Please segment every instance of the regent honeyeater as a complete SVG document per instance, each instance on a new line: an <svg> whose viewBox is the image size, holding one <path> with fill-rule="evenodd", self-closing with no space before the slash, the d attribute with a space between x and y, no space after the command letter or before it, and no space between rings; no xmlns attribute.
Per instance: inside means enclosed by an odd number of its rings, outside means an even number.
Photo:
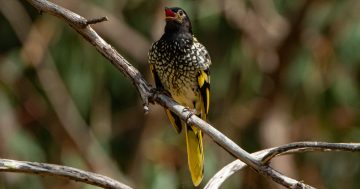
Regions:
<svg viewBox="0 0 360 189"><path fill-rule="evenodd" d="M149 52L149 61L150 67L157 89L167 91L176 102L188 108L205 121L209 110L210 94L210 68L211 62L210 57L205 47L194 37L190 20L187 14L183 9L175 7L176 8L165 8L166 23L164 33L160 39L153 44ZM198 186L202 180L204 169L204 155L202 139L203 135L200 130L192 125L189 125L169 110L165 109L166 113L171 123L179 134L184 128L186 141L188 158L188 164L194 186Z"/></svg>

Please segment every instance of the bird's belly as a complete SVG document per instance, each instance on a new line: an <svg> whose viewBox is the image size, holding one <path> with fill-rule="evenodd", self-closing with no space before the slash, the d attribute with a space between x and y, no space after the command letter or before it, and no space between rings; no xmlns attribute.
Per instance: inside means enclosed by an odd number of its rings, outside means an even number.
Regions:
<svg viewBox="0 0 360 189"><path fill-rule="evenodd" d="M193 109L195 108L197 99L198 99L197 96L196 90L195 92L191 87L184 87L178 90L171 90L170 88L170 92L174 100L180 104L186 107Z"/></svg>
<svg viewBox="0 0 360 189"><path fill-rule="evenodd" d="M194 77L195 74L183 72L182 73L178 71L173 74L172 74L167 77L162 77L167 79L162 80L165 89L170 92L171 95L174 100L180 104L189 108L193 109L195 108L195 104L198 99L199 96L198 91L198 86L197 82L196 77Z"/></svg>
<svg viewBox="0 0 360 189"><path fill-rule="evenodd" d="M155 62L155 69L156 69L160 79L163 86L171 95L174 100L180 104L189 108L193 109L197 109L196 104L200 98L199 89L197 78L198 71L198 67L195 63L191 62L182 62L179 60L185 61L186 56L180 56L176 57L168 56L173 58L168 60L164 59L160 59Z"/></svg>

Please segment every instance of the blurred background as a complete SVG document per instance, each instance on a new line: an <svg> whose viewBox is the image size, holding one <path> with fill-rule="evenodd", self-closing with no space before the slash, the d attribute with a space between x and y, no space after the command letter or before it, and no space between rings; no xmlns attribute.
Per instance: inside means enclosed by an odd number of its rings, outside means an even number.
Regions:
<svg viewBox="0 0 360 189"><path fill-rule="evenodd" d="M160 38L164 29L164 6L178 6L184 8L191 18L195 35L207 48L212 58L211 83L212 94L209 121L214 126L249 152L297 141L360 142L360 0L299 0L295 1L281 0L152 0L52 0L54 2L88 18L107 16L109 21L93 25L95 30L137 68L152 83L147 62L147 53L151 43ZM162 108L158 105L151 105L149 115L144 115L139 95L130 82L66 23L45 13L41 14L23 0L0 0L0 158L43 162L66 165L103 174L140 189L176 188L193 188L187 165L184 135L177 135L169 123ZM360 153L307 153L275 158L272 165L285 174L318 188L360 188ZM62 179L10 173L0 173L0 189L56 189L61 188L86 189L95 187ZM235 159L205 136L205 175L201 188L222 167ZM283 188L246 168L226 180L222 188Z"/></svg>

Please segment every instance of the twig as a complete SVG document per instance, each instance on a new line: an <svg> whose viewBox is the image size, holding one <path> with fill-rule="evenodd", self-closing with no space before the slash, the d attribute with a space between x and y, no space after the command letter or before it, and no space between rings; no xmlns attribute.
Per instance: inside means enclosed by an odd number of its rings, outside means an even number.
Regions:
<svg viewBox="0 0 360 189"><path fill-rule="evenodd" d="M144 104L144 110L147 111L148 109L148 99L151 95L150 94L150 90L151 88L147 82L143 78L138 70L134 67L124 58L110 45L106 42L87 24L87 20L83 17L60 6L45 0L26 0L36 8L42 12L46 12L62 19L72 26L73 28L89 42L105 57L122 73L131 80L138 91Z"/></svg>
<svg viewBox="0 0 360 189"><path fill-rule="evenodd" d="M51 164L40 163L32 162L20 161L5 159L0 159L0 172L17 172L33 174L37 174L45 176L53 176L67 178L71 180L82 182L108 189L130 189L132 188L117 181L105 176L89 172L74 168L70 167Z"/></svg>
<svg viewBox="0 0 360 189"><path fill-rule="evenodd" d="M204 131L208 135L217 143L233 155L249 165L252 168L263 175L269 177L276 182L288 188L314 188L303 183L285 176L268 166L263 164L237 145L223 134L207 123L193 114L182 106L178 104L166 95L155 93L153 89L142 76L138 70L134 67L106 42L88 25L86 25L87 20L79 15L55 4L45 0L26 0L40 11L46 12L62 19L68 23L81 35L89 42L121 72L129 79L132 81L139 93L143 102L145 112L148 112L148 104L149 100L154 101L171 110L183 120L188 119L189 123L194 125Z"/></svg>
<svg viewBox="0 0 360 189"><path fill-rule="evenodd" d="M360 143L338 143L316 142L295 142L297 143L292 143L282 146L270 149L269 150L261 159L261 160L264 164L268 162L275 157L280 155L296 153L303 152L322 151L323 152L344 151L349 152L360 152Z"/></svg>
<svg viewBox="0 0 360 189"><path fill-rule="evenodd" d="M318 152L316 151L325 152L343 151L348 152L360 152L360 143L337 143L315 142L295 142L297 143L292 143L277 147L267 149L252 153L253 156L260 160L264 163L268 163L272 159L277 156L305 152ZM213 176L206 185L204 189L216 189L220 187L225 180L238 171L246 167L246 164L239 160L235 160L224 167Z"/></svg>
<svg viewBox="0 0 360 189"><path fill-rule="evenodd" d="M101 22L108 21L108 18L106 17L100 17L98 18L90 19L85 22L89 25L92 24L96 24Z"/></svg>

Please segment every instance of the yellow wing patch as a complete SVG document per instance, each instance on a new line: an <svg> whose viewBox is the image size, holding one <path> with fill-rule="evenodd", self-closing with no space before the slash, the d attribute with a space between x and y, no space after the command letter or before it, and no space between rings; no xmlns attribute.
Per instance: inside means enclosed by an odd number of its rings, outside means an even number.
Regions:
<svg viewBox="0 0 360 189"><path fill-rule="evenodd" d="M198 83L200 87L202 87L207 79L207 74L203 71L201 71L198 77Z"/></svg>
<svg viewBox="0 0 360 189"><path fill-rule="evenodd" d="M198 76L198 84L199 84L202 101L204 112L205 115L201 116L204 117L205 117L206 120L206 115L209 111L210 99L210 79L209 70L201 70Z"/></svg>
<svg viewBox="0 0 360 189"><path fill-rule="evenodd" d="M208 88L206 88L206 108L205 106L206 110L206 114L208 114L209 110L210 100L210 89Z"/></svg>

